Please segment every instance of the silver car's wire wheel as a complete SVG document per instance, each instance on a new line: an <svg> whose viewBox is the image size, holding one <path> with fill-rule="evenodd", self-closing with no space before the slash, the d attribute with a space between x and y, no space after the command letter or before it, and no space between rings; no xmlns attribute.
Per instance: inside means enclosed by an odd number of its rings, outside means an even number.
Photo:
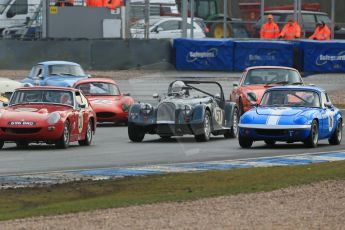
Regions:
<svg viewBox="0 0 345 230"><path fill-rule="evenodd" d="M210 136L211 128L209 113L207 113L205 114L204 125L204 132L206 137L209 137Z"/></svg>
<svg viewBox="0 0 345 230"><path fill-rule="evenodd" d="M234 137L237 138L238 136L238 112L235 112L233 116L233 129Z"/></svg>

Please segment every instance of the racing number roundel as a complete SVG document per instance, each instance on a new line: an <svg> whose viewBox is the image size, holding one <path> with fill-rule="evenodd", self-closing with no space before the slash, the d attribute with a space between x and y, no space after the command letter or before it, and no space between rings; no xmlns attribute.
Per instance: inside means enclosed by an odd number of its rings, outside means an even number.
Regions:
<svg viewBox="0 0 345 230"><path fill-rule="evenodd" d="M216 121L218 124L222 124L223 118L223 114L221 109L219 108L215 108L214 112L214 116Z"/></svg>

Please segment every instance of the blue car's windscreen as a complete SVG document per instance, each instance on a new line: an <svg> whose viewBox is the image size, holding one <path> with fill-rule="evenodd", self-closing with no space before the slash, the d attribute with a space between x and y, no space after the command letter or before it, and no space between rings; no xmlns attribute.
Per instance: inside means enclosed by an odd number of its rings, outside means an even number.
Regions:
<svg viewBox="0 0 345 230"><path fill-rule="evenodd" d="M268 91L264 94L260 104L262 106L273 106L292 107L320 107L320 100L319 96L316 92L312 91L304 90L271 90L269 91Z"/></svg>
<svg viewBox="0 0 345 230"><path fill-rule="evenodd" d="M85 74L81 67L76 65L51 65L48 67L49 75L58 75L62 76L66 75L71 76L85 76Z"/></svg>

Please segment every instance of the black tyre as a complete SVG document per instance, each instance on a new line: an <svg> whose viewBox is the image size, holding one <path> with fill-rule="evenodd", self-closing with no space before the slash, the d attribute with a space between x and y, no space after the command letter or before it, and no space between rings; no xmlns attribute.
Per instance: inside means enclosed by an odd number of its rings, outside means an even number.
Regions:
<svg viewBox="0 0 345 230"><path fill-rule="evenodd" d="M140 142L144 139L145 133L143 127L139 126L129 123L128 126L128 135L130 140L134 142Z"/></svg>
<svg viewBox="0 0 345 230"><path fill-rule="evenodd" d="M242 116L244 113L244 109L242 100L240 97L239 102L239 116Z"/></svg>
<svg viewBox="0 0 345 230"><path fill-rule="evenodd" d="M64 129L63 132L61 136L55 143L56 148L61 149L65 149L69 147L70 139L70 126L69 121L66 120L64 125Z"/></svg>
<svg viewBox="0 0 345 230"><path fill-rule="evenodd" d="M209 111L207 110L205 113L204 117L203 128L203 134L197 135L195 135L195 140L198 142L205 142L209 140L210 139L211 131L211 116Z"/></svg>
<svg viewBox="0 0 345 230"><path fill-rule="evenodd" d="M310 134L308 138L304 141L305 146L310 147L308 148L313 148L317 147L318 141L318 122L315 120L313 120L311 126Z"/></svg>
<svg viewBox="0 0 345 230"><path fill-rule="evenodd" d="M252 146L253 142L254 141L249 138L243 137L244 136L239 136L238 141L239 139L239 145L243 148L250 148Z"/></svg>
<svg viewBox="0 0 345 230"><path fill-rule="evenodd" d="M85 139L84 140L80 140L78 141L79 145L83 146L87 146L91 145L93 137L93 124L92 120L89 120L85 136Z"/></svg>
<svg viewBox="0 0 345 230"><path fill-rule="evenodd" d="M239 116L239 111L236 106L234 109L234 113L232 119L233 117L233 124L230 130L228 131L230 132L225 133L224 136L226 138L236 138L238 137L238 133L239 129L238 130Z"/></svg>
<svg viewBox="0 0 345 230"><path fill-rule="evenodd" d="M341 143L342 137L342 121L340 118L337 123L336 129L334 133L332 135L328 141L329 141L329 144L334 145L339 145Z"/></svg>
<svg viewBox="0 0 345 230"><path fill-rule="evenodd" d="M2 149L4 145L4 141L2 140L0 140L0 149Z"/></svg>
<svg viewBox="0 0 345 230"><path fill-rule="evenodd" d="M271 140L264 140L265 144L268 146L274 146L276 142L277 141Z"/></svg>
<svg viewBox="0 0 345 230"><path fill-rule="evenodd" d="M29 143L26 141L17 141L16 143L16 147L19 149L24 149L28 147Z"/></svg>
<svg viewBox="0 0 345 230"><path fill-rule="evenodd" d="M160 136L161 139L166 140L170 140L171 138L171 136Z"/></svg>

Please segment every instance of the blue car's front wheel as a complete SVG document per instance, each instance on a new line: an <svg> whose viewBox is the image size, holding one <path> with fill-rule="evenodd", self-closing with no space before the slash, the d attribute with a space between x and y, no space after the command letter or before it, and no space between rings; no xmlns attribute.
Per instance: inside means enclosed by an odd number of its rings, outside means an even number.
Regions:
<svg viewBox="0 0 345 230"><path fill-rule="evenodd" d="M310 148L314 148L317 147L318 141L318 122L315 120L313 120L311 126L311 128L309 136L304 142L305 145Z"/></svg>
<svg viewBox="0 0 345 230"><path fill-rule="evenodd" d="M243 148L250 148L252 146L253 142L253 140L249 138L241 136L240 134L238 139L239 141L239 145Z"/></svg>

